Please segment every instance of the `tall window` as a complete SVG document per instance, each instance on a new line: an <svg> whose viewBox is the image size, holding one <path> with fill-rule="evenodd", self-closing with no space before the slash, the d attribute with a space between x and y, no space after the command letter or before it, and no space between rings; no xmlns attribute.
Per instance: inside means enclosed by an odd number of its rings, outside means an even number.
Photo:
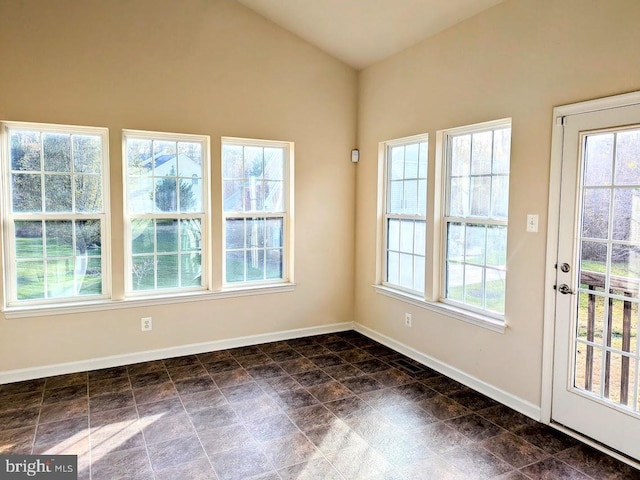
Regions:
<svg viewBox="0 0 640 480"><path fill-rule="evenodd" d="M278 282L292 280L289 270L290 234L291 189L289 184L292 173L293 144L286 142L258 141L224 137L222 147L224 238L224 283L229 285Z"/></svg>
<svg viewBox="0 0 640 480"><path fill-rule="evenodd" d="M506 255L511 127L510 120L468 127L460 128L444 132L446 184L446 196L443 223L446 254L444 260L444 301L486 314L497 317L504 315L505 301Z"/></svg>
<svg viewBox="0 0 640 480"><path fill-rule="evenodd" d="M385 154L385 216L384 221L385 235L384 284L412 292L424 294L425 282L426 205L427 151L427 136L421 136L387 142Z"/></svg>
<svg viewBox="0 0 640 480"><path fill-rule="evenodd" d="M132 293L147 293L155 291L200 289L205 288L207 277L207 238L209 140L206 136L170 134L134 131L124 131L124 144L126 191L126 210L127 292Z"/></svg>
<svg viewBox="0 0 640 480"><path fill-rule="evenodd" d="M107 129L24 123L3 123L5 146L2 164L5 192L3 204L4 228L6 302L8 306L101 298L109 295L108 267L109 244L108 239L108 182L102 182L108 172Z"/></svg>

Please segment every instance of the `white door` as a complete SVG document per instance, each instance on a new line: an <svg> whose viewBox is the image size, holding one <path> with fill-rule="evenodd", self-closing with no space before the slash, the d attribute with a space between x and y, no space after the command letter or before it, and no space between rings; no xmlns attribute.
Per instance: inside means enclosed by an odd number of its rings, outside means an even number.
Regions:
<svg viewBox="0 0 640 480"><path fill-rule="evenodd" d="M564 129L557 258L553 394L551 414L552 420L583 434L640 461L640 423L638 326L640 271L640 106L636 104L583 113L570 114L563 117Z"/></svg>

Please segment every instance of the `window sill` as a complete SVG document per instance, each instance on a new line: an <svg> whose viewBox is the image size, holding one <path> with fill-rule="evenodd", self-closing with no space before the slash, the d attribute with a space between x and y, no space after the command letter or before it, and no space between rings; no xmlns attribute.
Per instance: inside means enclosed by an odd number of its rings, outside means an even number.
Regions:
<svg viewBox="0 0 640 480"><path fill-rule="evenodd" d="M69 314L152 306L216 300L220 299L290 292L295 289L296 283L281 283L246 287L228 288L218 291L201 291L184 293L127 298L122 300L101 300L71 303L62 303L54 305L46 305L10 307L5 308L2 312L7 319L12 319Z"/></svg>
<svg viewBox="0 0 640 480"><path fill-rule="evenodd" d="M373 285L376 293L405 302L424 309L431 311L468 323L502 334L504 334L507 327L506 322L477 314L439 302L433 302L427 301L420 297L412 294L381 285Z"/></svg>

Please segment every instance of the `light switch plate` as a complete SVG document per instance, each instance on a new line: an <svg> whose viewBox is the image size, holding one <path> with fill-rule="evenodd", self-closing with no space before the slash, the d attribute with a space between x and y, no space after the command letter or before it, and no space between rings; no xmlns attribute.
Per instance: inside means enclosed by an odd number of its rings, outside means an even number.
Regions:
<svg viewBox="0 0 640 480"><path fill-rule="evenodd" d="M529 232L533 233L538 232L538 215L536 214L528 214L527 217L527 232Z"/></svg>

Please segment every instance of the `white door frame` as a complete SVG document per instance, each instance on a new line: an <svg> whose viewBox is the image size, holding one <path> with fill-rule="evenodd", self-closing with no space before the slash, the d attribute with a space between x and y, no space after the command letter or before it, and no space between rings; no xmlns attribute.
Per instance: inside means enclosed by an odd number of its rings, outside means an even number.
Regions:
<svg viewBox="0 0 640 480"><path fill-rule="evenodd" d="M553 108L552 125L552 135L547 232L547 247L545 277L543 350L541 404L541 422L551 425L552 388L554 365L555 309L556 292L554 287L556 280L556 272L555 265L557 261L560 213L561 185L564 135L563 122L564 117L574 115L605 110L620 107L640 104L640 91L561 106ZM575 432L561 428L561 430L579 437ZM602 449L597 443L586 441L597 448ZM628 463L627 458L620 458Z"/></svg>

